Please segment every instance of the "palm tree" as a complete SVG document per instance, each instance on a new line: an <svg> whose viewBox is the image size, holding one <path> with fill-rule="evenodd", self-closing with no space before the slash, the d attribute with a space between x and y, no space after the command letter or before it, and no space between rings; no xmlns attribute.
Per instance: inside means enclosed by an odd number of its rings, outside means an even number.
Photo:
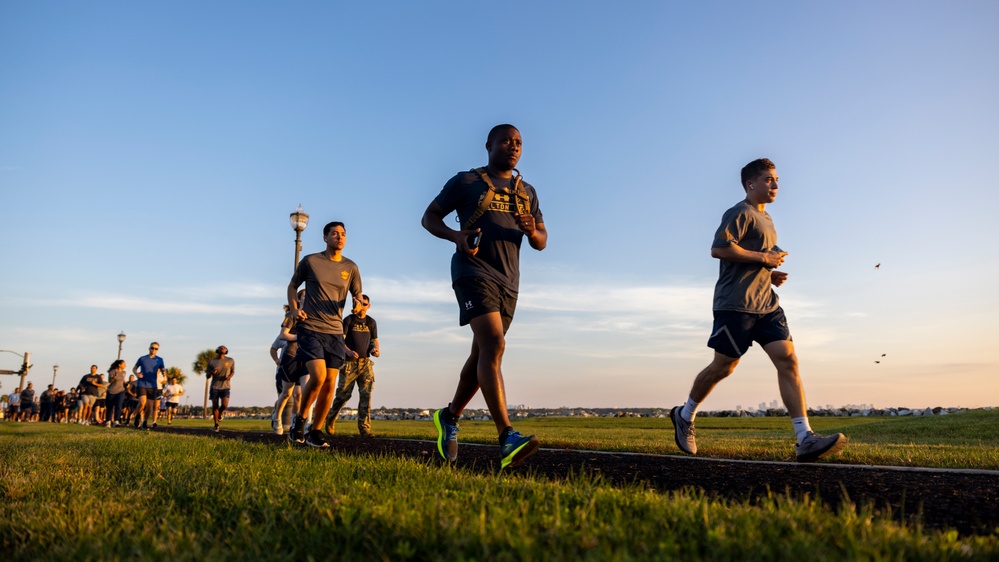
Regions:
<svg viewBox="0 0 999 562"><path fill-rule="evenodd" d="M199 375L203 375L207 370L209 361L218 357L218 355L214 349L207 349L198 353L196 359L192 365L192 370ZM206 377L206 385L204 397L203 418L207 418L208 408L208 401L210 381L210 377Z"/></svg>

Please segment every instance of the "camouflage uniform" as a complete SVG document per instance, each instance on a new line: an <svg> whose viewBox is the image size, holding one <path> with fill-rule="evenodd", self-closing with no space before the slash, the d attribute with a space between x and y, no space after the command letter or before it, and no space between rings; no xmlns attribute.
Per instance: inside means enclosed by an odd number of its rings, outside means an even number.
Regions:
<svg viewBox="0 0 999 562"><path fill-rule="evenodd" d="M370 433L370 406L371 396L374 384L373 363L370 358L361 358L346 361L339 373L335 398L329 412L327 424L331 433L335 422L342 408L351 397L356 382L359 394L358 412L357 416L359 433L363 435Z"/></svg>

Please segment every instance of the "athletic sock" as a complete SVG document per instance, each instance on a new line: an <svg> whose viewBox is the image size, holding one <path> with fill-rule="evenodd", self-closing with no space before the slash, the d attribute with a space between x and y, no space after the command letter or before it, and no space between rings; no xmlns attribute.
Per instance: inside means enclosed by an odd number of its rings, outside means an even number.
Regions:
<svg viewBox="0 0 999 562"><path fill-rule="evenodd" d="M512 426L507 426L501 433L499 436L499 442L500 446L504 445L508 436L513 430Z"/></svg>
<svg viewBox="0 0 999 562"><path fill-rule="evenodd" d="M803 417L792 418L792 426L796 434L797 442L799 445L807 435L808 433L812 431L807 416Z"/></svg>
<svg viewBox="0 0 999 562"><path fill-rule="evenodd" d="M455 425L460 417L451 411L451 403L444 410L444 418L446 423L450 425Z"/></svg>
<svg viewBox="0 0 999 562"><path fill-rule="evenodd" d="M688 422L692 423L696 415L699 403L694 401L689 396L680 413L681 418Z"/></svg>

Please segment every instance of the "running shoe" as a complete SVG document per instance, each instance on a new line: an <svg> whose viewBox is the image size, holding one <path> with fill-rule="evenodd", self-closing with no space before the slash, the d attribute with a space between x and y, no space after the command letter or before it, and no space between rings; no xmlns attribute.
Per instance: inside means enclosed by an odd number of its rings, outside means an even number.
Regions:
<svg viewBox="0 0 999 562"><path fill-rule="evenodd" d="M296 414L293 419L293 424L288 433L288 441L300 444L305 443L305 420Z"/></svg>
<svg viewBox="0 0 999 562"><path fill-rule="evenodd" d="M524 436L516 431L510 431L501 448L501 469L509 467L515 467L523 463L525 459L535 453L541 444L535 436Z"/></svg>
<svg viewBox="0 0 999 562"><path fill-rule="evenodd" d="M306 445L317 448L329 448L329 444L326 440L321 430L310 430L305 441Z"/></svg>
<svg viewBox="0 0 999 562"><path fill-rule="evenodd" d="M457 435L459 429L457 424L451 424L447 423L444 409L434 411L433 420L438 434L437 439L437 445L439 453L444 459L452 462L456 460L458 450Z"/></svg>
<svg viewBox="0 0 999 562"><path fill-rule="evenodd" d="M801 443L796 446L796 454L798 462L812 462L837 453L845 447L847 439L843 434L839 433L828 436L824 436L818 435L812 432L808 433Z"/></svg>
<svg viewBox="0 0 999 562"><path fill-rule="evenodd" d="M219 425L217 424L214 425L214 430L212 430L216 433L219 433Z"/></svg>
<svg viewBox="0 0 999 562"><path fill-rule="evenodd" d="M279 435L281 434L278 429L280 422L277 416L277 410L274 410L271 417L271 425L272 431Z"/></svg>
<svg viewBox="0 0 999 562"><path fill-rule="evenodd" d="M689 422L683 419L681 415L682 408L678 406L672 409L670 413L670 418L675 430L674 433L676 445L684 452L692 455L696 455L697 451L695 436L694 422Z"/></svg>
<svg viewBox="0 0 999 562"><path fill-rule="evenodd" d="M158 423L154 421L152 425L152 429L156 429L158 427Z"/></svg>

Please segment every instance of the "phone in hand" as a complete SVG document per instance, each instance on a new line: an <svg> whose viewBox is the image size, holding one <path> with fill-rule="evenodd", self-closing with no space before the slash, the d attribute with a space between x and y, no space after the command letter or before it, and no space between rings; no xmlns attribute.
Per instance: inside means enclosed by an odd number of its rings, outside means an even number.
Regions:
<svg viewBox="0 0 999 562"><path fill-rule="evenodd" d="M468 236L466 240L469 248L473 250L477 248L481 240L481 231Z"/></svg>

